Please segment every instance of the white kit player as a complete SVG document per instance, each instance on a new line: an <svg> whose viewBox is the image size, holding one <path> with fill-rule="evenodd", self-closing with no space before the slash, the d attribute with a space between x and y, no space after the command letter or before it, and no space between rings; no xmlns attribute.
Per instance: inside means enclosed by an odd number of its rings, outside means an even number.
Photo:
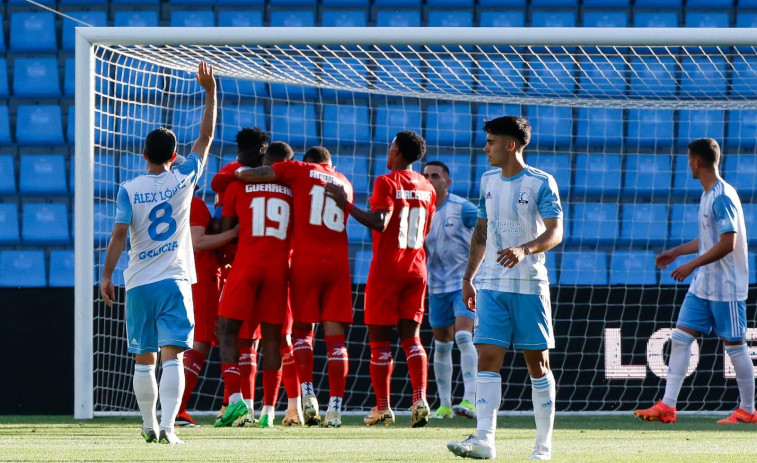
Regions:
<svg viewBox="0 0 757 463"><path fill-rule="evenodd" d="M477 220L477 209L471 202L448 191L452 182L448 166L440 161L430 161L423 167L423 174L433 186L436 192L436 210L426 242L428 262L429 321L433 331L434 343L433 365L440 406L430 417L436 419L452 418L455 414L475 419L475 387L478 357L473 341L474 313L466 308L462 300L462 279L467 263L473 229ZM464 387L463 401L452 407L452 349L455 341L460 351L460 364Z"/></svg>
<svg viewBox="0 0 757 463"><path fill-rule="evenodd" d="M118 192L115 224L107 252L101 283L101 295L108 306L112 306L115 296L112 274L125 245L128 230L131 244L128 266L124 273L126 292L126 317L128 350L135 355L136 363L132 386L143 418L142 436L148 443L183 444L174 431L174 421L180 405L184 387L182 352L192 347L194 322L191 285L196 281L189 217L195 185L201 174L213 138L216 119L216 86L211 67L204 62L200 62L196 79L206 92L206 102L199 135L192 148L192 152L180 166L171 168L177 145L174 133L164 128L155 129L147 135L143 154L147 164L147 172L121 184ZM162 362L162 372L159 391L155 375L155 366L159 349ZM160 396L162 414L159 427L155 407Z"/></svg>
<svg viewBox="0 0 757 463"><path fill-rule="evenodd" d="M698 238L662 253L656 259L656 265L663 270L679 256L697 253L698 257L674 269L671 276L680 283L695 271L694 278L684 299L672 337L668 371L664 396L657 404L648 409L636 410L633 415L647 421L675 422L677 399L690 362L692 344L697 336L713 331L721 339L733 365L740 395L740 406L729 417L719 420L719 424L757 423L754 402L755 389L754 366L746 344L746 302L748 287L748 254L746 229L741 202L735 189L720 177L718 168L721 151L716 140L704 137L688 144L689 167L694 178L700 181L704 190L700 200Z"/></svg>
<svg viewBox="0 0 757 463"><path fill-rule="evenodd" d="M465 440L448 442L448 449L456 455L470 458L491 459L496 457L495 440L496 419L502 396L502 380L500 374L506 350L511 347L522 351L531 377L533 405L536 425L536 444L530 460L550 460L556 393L555 380L550 368L548 349L554 348L548 280L544 253L561 243L563 234L562 213L556 182L551 175L524 164L523 151L531 139L531 126L525 118L505 116L485 122L484 130L487 134L484 150L491 166L500 168L486 172L481 179L478 219L473 234L468 264L462 280L462 294L465 305L476 311L474 339L479 355L476 389L477 432ZM472 281L483 260L483 270L478 281L478 295Z"/></svg>

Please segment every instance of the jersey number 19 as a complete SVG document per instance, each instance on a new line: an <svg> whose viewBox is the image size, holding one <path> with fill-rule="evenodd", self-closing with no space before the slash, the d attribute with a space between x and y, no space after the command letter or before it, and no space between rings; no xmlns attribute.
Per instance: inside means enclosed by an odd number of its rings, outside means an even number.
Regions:
<svg viewBox="0 0 757 463"><path fill-rule="evenodd" d="M276 198L270 198L266 201L266 197L257 197L252 200L250 205L252 216L252 236L258 237L269 236L277 238L281 240L285 240L287 236L287 231L290 218L290 206L286 201ZM271 221L279 224L274 227L265 227L266 218Z"/></svg>

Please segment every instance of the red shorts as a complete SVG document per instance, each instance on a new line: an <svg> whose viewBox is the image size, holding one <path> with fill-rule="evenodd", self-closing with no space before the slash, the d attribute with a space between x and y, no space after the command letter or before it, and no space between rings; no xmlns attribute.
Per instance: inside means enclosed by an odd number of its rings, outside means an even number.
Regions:
<svg viewBox="0 0 757 463"><path fill-rule="evenodd" d="M219 281L216 275L205 275L197 274L198 281L192 287L192 291L195 323L194 336L194 342L202 342L217 343L217 338L215 335L215 324L218 316L219 286Z"/></svg>
<svg viewBox="0 0 757 463"><path fill-rule="evenodd" d="M304 323L314 323L328 321L351 324L353 320L352 295L349 264L349 260L323 256L307 255L293 256L290 282L291 290L292 314L295 322Z"/></svg>
<svg viewBox="0 0 757 463"><path fill-rule="evenodd" d="M264 322L281 326L285 320L287 305L288 282L286 266L281 269L271 268L234 266L231 271L224 287L220 300L219 315L230 319L246 321L248 325L246 334L250 334L249 330L257 328L260 322ZM255 339L244 337L240 333L240 338Z"/></svg>
<svg viewBox="0 0 757 463"><path fill-rule="evenodd" d="M426 278L418 276L397 280L374 278L369 277L365 289L365 310L364 317L366 325L393 326L401 319L413 320L419 324L423 319L426 287Z"/></svg>

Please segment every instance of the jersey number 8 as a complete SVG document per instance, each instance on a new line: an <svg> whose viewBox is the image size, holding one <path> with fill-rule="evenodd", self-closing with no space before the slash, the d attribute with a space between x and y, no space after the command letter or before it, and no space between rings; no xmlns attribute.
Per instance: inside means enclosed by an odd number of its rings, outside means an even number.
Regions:
<svg viewBox="0 0 757 463"><path fill-rule="evenodd" d="M173 235L177 228L176 222L171 216L173 211L171 206L167 201L154 207L149 213L148 217L150 221L150 224L148 228L148 233L151 239L155 241L165 241ZM166 228L162 231L158 233L158 227L165 224ZM162 214L158 215L160 211Z"/></svg>

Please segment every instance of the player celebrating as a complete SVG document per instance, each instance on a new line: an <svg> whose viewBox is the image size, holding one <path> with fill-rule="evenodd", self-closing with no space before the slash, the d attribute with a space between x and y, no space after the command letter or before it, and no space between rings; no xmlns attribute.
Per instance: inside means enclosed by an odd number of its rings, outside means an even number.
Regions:
<svg viewBox="0 0 757 463"><path fill-rule="evenodd" d="M316 322L323 323L328 354L328 368L330 399L323 426L340 428L342 404L348 370L348 356L345 344L345 326L352 323L352 299L345 215L332 198L325 195L325 185L334 183L343 187L351 202L352 186L345 176L333 169L330 152L324 146L311 147L305 154L303 162L292 161L254 168L240 168L236 174L240 180L250 183L279 182L290 186L294 195L292 258L290 282L294 327L294 350L303 396L303 408L305 423L311 426L320 423L318 404L313 386L313 327Z"/></svg>
<svg viewBox="0 0 757 463"><path fill-rule="evenodd" d="M381 422L387 424L394 423L394 414L390 406L390 387L393 364L390 345L392 327L397 326L401 344L406 356L413 389L411 427L423 427L428 423L429 407L426 400L427 372L427 357L419 336L423 317L426 286L426 259L424 243L435 210L436 194L432 185L420 174L412 170L412 164L424 156L426 148L424 139L412 131L400 131L388 149L387 168L392 172L376 178L370 204L372 212L365 211L353 205L343 190L334 185L327 186L328 193L335 198L337 204L360 222L373 230L373 253L365 293L365 321L368 326L371 351L370 374L378 404L364 420L369 426Z"/></svg>
<svg viewBox="0 0 757 463"><path fill-rule="evenodd" d="M674 270L671 276L677 281L683 281L697 270L682 305L672 337L668 372L664 396L657 404L648 409L634 411L635 416L647 421L675 422L677 398L687 371L691 355L691 346L697 336L713 332L723 340L725 349L733 363L740 395L740 407L728 417L717 423L757 423L757 416L754 405L755 385L753 365L746 343L746 303L748 284L747 238L742 207L736 190L719 176L720 147L713 138L701 138L688 144L689 167L694 178L699 180L704 190L700 200L699 217L699 238L662 253L656 259L656 265L663 270L679 256L698 253L698 257Z"/></svg>
<svg viewBox="0 0 757 463"><path fill-rule="evenodd" d="M511 346L522 351L531 377L533 405L536 424L536 446L529 459L550 460L556 393L554 376L550 370L548 349L554 348L548 280L544 253L560 243L563 235L561 206L556 183L551 175L524 164L523 151L531 139L531 126L525 118L504 116L485 122L484 130L487 134L484 150L491 166L500 168L484 173L481 182L478 218L473 234L467 268L462 279L462 294L465 305L476 311L478 321L474 337L479 356L476 389L477 432L462 442L451 441L447 446L456 456L490 459L496 456L495 439L496 419L502 396L500 371L507 348ZM478 293L471 282L483 261Z"/></svg>
<svg viewBox="0 0 757 463"><path fill-rule="evenodd" d="M112 306L115 296L112 274L126 242L128 229L131 236L130 261L124 273L126 290L126 315L128 351L135 354L134 391L143 420L142 435L147 442L183 444L174 431L174 422L185 386L181 353L192 346L194 320L190 285L196 281L190 231L190 207L195 186L201 174L213 138L216 119L216 86L211 66L200 61L197 77L199 83L206 91L206 101L199 134L185 163L175 168L169 168L177 146L175 134L164 128L151 131L146 137L143 155L147 162L147 173L125 182L119 187L115 223L106 256L101 285L101 295L108 306ZM159 392L155 376L156 352L161 352L162 370ZM162 412L158 438L156 405L159 394Z"/></svg>
<svg viewBox="0 0 757 463"><path fill-rule="evenodd" d="M448 192L451 182L449 168L441 161L430 161L424 166L423 175L432 183L437 195L435 216L425 243L428 251L429 319L434 337L434 350L433 363L436 383L441 405L430 418L452 418L455 414L475 419L475 384L477 372L477 354L473 342L473 315L462 302L462 277L465 271L472 233L477 217L477 209L470 201ZM453 407L451 402L452 372L452 354L453 340L457 343L460 353L461 372L464 384L464 396L462 401Z"/></svg>

